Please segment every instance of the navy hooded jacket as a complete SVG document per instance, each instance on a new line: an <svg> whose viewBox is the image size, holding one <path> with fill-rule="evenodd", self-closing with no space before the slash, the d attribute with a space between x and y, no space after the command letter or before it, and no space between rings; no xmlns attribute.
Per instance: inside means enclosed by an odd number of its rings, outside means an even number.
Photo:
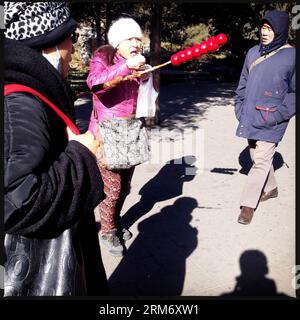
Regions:
<svg viewBox="0 0 300 320"><path fill-rule="evenodd" d="M263 46L262 44L252 47L248 52L245 60L235 98L235 113L239 123L236 133L237 136L249 139L265 141L277 143L282 139L288 124L289 120L295 113L295 50L293 47L282 49L274 55L257 65L249 73L249 68L252 63L262 56L277 49L286 43L288 36L289 18L287 13L274 10L267 13L262 19L260 23L260 27L266 22L271 25L275 35L273 40L269 45Z"/></svg>

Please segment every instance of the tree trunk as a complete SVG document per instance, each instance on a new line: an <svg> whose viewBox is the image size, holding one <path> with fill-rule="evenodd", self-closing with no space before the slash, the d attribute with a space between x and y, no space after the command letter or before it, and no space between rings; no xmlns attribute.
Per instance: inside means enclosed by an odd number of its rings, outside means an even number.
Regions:
<svg viewBox="0 0 300 320"><path fill-rule="evenodd" d="M106 3L106 15L105 32L105 41L106 45L108 43L108 39L107 36L112 20L112 15L113 5L110 3Z"/></svg>
<svg viewBox="0 0 300 320"><path fill-rule="evenodd" d="M160 3L155 3L153 6L151 22L150 46L150 62L151 66L159 65L161 61L161 24L162 12ZM149 118L146 120L147 126L151 126L159 124L160 120L159 94L156 102L156 114L154 118ZM159 93L160 87L160 70L153 72L153 77L154 87L157 91Z"/></svg>
<svg viewBox="0 0 300 320"><path fill-rule="evenodd" d="M94 5L93 3L94 11L95 24L96 34L96 39L97 47L98 47L102 44L101 31L101 21L100 17L101 9L101 4L97 3L95 3Z"/></svg>

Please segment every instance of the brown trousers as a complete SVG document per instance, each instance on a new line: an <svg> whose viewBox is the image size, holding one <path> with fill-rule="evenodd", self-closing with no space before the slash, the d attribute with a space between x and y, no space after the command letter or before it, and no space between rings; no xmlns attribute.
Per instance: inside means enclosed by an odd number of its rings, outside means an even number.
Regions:
<svg viewBox="0 0 300 320"><path fill-rule="evenodd" d="M275 178L273 164L272 164L275 151L277 144L269 142L252 140L248 140L250 154L253 164L249 172L247 177L246 184L243 190L240 202L240 206L245 206L253 208L256 208L257 206L262 192L268 192L272 190L277 187L277 183Z"/></svg>

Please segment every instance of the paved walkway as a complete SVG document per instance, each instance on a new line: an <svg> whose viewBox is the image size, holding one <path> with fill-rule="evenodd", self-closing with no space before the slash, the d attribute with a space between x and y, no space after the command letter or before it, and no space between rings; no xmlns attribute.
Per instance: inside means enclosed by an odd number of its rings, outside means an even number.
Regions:
<svg viewBox="0 0 300 320"><path fill-rule="evenodd" d="M250 225L245 226L237 223L237 217L239 213L239 199L250 164L246 140L235 137L236 121L233 108L233 91L236 87L236 83L196 82L165 84L161 89L161 127L151 131L151 141L154 152L151 162L137 167L132 182L132 190L125 203L123 210L124 223L133 231L134 237L126 243L128 250L124 259L112 257L102 247L102 255L113 296L217 296L227 294L252 294L254 289L273 295L284 295L295 296L292 286L292 268L295 263L295 119L291 120L285 136L278 148L274 161L279 187L279 197L260 204ZM90 97L85 97L77 102L77 112L80 116L79 124L84 125L88 119L87 113L90 108Z"/></svg>

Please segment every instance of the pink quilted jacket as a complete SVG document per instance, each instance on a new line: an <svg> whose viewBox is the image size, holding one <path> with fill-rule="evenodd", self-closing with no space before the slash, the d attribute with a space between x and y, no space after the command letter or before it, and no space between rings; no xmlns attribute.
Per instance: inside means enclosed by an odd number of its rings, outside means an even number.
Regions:
<svg viewBox="0 0 300 320"><path fill-rule="evenodd" d="M96 112L92 112L90 120L89 129L94 134L95 138L97 134L97 121L103 121L107 119L122 117L127 117L135 115L139 83L139 80L135 79L130 81L125 81L116 86L117 87L103 89L102 84L112 80L119 76L123 76L131 74L133 72L126 66L126 59L117 54L115 55L114 62L116 64L108 66L103 55L98 53L93 58L90 65L89 74L87 80L87 84L91 91L93 91L93 102Z"/></svg>

